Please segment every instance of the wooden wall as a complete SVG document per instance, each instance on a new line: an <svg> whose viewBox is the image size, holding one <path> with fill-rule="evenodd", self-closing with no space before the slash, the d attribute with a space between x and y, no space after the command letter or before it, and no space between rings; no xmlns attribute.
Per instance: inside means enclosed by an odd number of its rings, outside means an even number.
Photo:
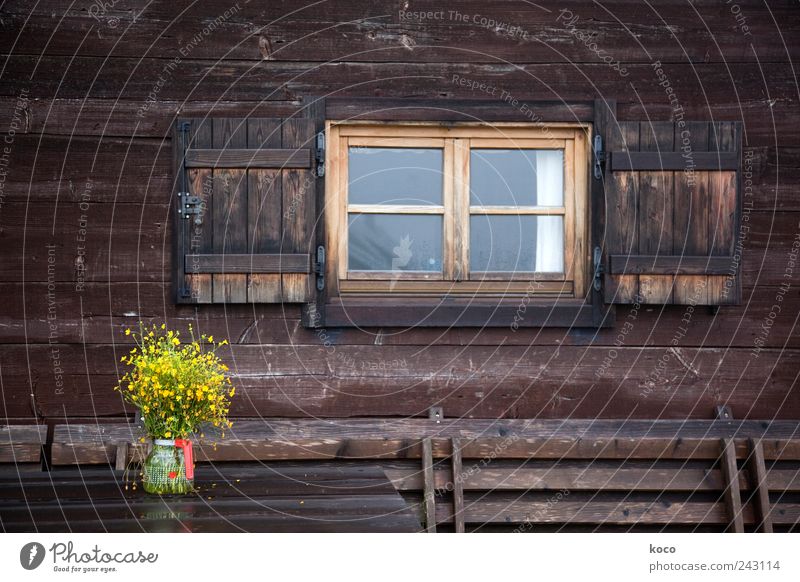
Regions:
<svg viewBox="0 0 800 582"><path fill-rule="evenodd" d="M538 2L413 2L364 0L317 3L307 8L294 1L207 0L191 4L161 1L75 2L9 0L0 9L0 272L0 415L16 419L113 416L126 412L113 389L128 342L121 330L140 321L162 321L184 330L189 322L234 344L229 356L241 390L235 404L236 415L293 416L424 415L431 405L443 405L447 416L711 418L714 405L728 404L739 418L800 418L800 338L796 327L800 306L800 194L800 95L794 62L800 57L800 15L795 2L665 0L649 6L636 0ZM370 330L301 328L298 306L174 306L170 290L170 128L175 116L291 115L308 95L439 98L485 98L591 100L599 95L618 100L620 119L669 120L672 106L652 63L659 62L688 119L742 120L745 132L748 231L743 241L744 305L718 311L654 306L618 309L615 329ZM400 11L445 11L422 20ZM454 75L488 85L484 90L454 80Z"/></svg>

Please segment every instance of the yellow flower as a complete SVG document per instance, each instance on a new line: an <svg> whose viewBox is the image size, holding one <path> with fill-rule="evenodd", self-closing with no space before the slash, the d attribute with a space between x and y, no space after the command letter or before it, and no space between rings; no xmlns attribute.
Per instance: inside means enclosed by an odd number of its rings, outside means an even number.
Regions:
<svg viewBox="0 0 800 582"><path fill-rule="evenodd" d="M126 336L130 336L131 332L131 330L126 328L125 333Z"/></svg>
<svg viewBox="0 0 800 582"><path fill-rule="evenodd" d="M230 405L228 399L235 394L235 389L226 374L227 367L213 351L204 350L207 341L213 341L213 336L203 338L181 346L178 333L171 330L165 331L166 325L152 325L137 341L137 345L121 361L131 366L115 389L121 392L125 401L135 405L141 410L145 430L148 435L166 438L177 437L193 430L201 423L206 422L225 427L230 426L227 416ZM227 345L227 341L222 341L219 345Z"/></svg>

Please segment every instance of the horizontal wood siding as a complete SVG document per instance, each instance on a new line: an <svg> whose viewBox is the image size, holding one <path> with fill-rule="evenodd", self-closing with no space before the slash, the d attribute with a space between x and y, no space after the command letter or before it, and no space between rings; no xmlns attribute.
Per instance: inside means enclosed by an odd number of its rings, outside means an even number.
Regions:
<svg viewBox="0 0 800 582"><path fill-rule="evenodd" d="M573 0L539 3L455 1L447 4L444 19L422 21L400 15L398 3L369 0L303 5L287 1L238 3L209 0L190 7L160 0L143 7L111 6L93 19L90 2L11 1L0 8L0 168L0 380L0 416L21 420L130 415L113 388L123 369L118 359L132 346L123 329L161 320L185 333L190 325L234 344L225 356L241 389L233 407L236 415L301 417L426 416L430 406L444 406L445 417L710 418L716 405L728 404L737 418L800 419L800 336L796 327L800 304L800 196L800 103L793 62L800 58L800 20L792 2L738 1L750 31L746 36L726 2L666 0L653 9L619 0L594 4ZM595 98L614 99L620 121L672 122L675 110L653 64L658 62L687 119L742 122L742 246L731 250L742 276L742 306L723 306L716 314L703 306L618 305L614 328L511 328L515 316L548 317L524 297L494 316L509 319L505 327L304 328L299 304L175 306L172 291L172 130L177 118L209 118L209 128L225 119L305 117L310 95L326 95L329 115L338 118L468 121L527 120L590 121ZM311 161L292 152L307 147L309 136L290 124L277 136L274 127L251 127L226 142L242 149L254 140L273 152L256 160L260 166L230 181L257 194L236 211L255 217L242 232L222 233L236 253L304 255L292 269L308 270L309 233L295 227L273 241L257 234L273 231L274 221L307 213L297 196L309 179ZM222 264L219 272L192 275L218 281L221 294L277 300L304 296L308 277L266 260L260 273L240 274ZM713 204L715 184L706 183L707 196L687 191L676 180L670 213L687 222L690 237L639 250L637 227L613 235L637 241L634 254L651 256L679 242L688 257L731 254L708 246L716 221L693 226L686 204ZM475 14L520 28L516 36L470 21ZM620 64L615 70L580 39L587 34ZM237 161L206 151L196 155L220 168ZM203 232L196 253L214 252L214 232ZM647 135L636 151L655 152L661 146ZM507 99L504 108L487 109L476 99ZM217 171L191 169L196 187ZM209 131L200 150L221 149ZM724 267L714 264L690 266L699 273ZM446 17L449 10L468 15L466 22ZM694 285L655 293L687 293ZM663 264L667 279L675 265ZM286 162L299 168L275 170Z"/></svg>

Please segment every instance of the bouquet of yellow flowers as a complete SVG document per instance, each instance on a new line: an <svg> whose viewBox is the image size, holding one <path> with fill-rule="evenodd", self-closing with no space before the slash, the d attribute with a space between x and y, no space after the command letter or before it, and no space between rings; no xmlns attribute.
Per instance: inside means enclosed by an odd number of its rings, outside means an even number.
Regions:
<svg viewBox="0 0 800 582"><path fill-rule="evenodd" d="M227 340L215 343L213 336L202 335L195 340L191 325L192 342L182 344L179 332L169 331L163 323L160 327L141 328L138 334L126 330L126 335L133 335L137 345L120 361L132 367L123 377L116 388L125 400L140 409L146 434L154 440L155 447L144 464L144 483L146 491L161 493L180 493L190 490L193 473L190 436L204 423L223 429L233 426L227 417L235 390L227 374L228 368L215 352L219 348L228 344ZM169 478L167 490L156 482Z"/></svg>

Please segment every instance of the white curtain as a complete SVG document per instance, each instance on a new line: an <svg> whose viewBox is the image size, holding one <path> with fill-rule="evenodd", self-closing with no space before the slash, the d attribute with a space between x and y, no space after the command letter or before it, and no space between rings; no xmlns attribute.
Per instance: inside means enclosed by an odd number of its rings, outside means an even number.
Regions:
<svg viewBox="0 0 800 582"><path fill-rule="evenodd" d="M535 271L540 272L564 272L563 218L559 216L538 216L537 225L536 256ZM539 150L536 154L537 206L563 206L563 152L559 150Z"/></svg>

